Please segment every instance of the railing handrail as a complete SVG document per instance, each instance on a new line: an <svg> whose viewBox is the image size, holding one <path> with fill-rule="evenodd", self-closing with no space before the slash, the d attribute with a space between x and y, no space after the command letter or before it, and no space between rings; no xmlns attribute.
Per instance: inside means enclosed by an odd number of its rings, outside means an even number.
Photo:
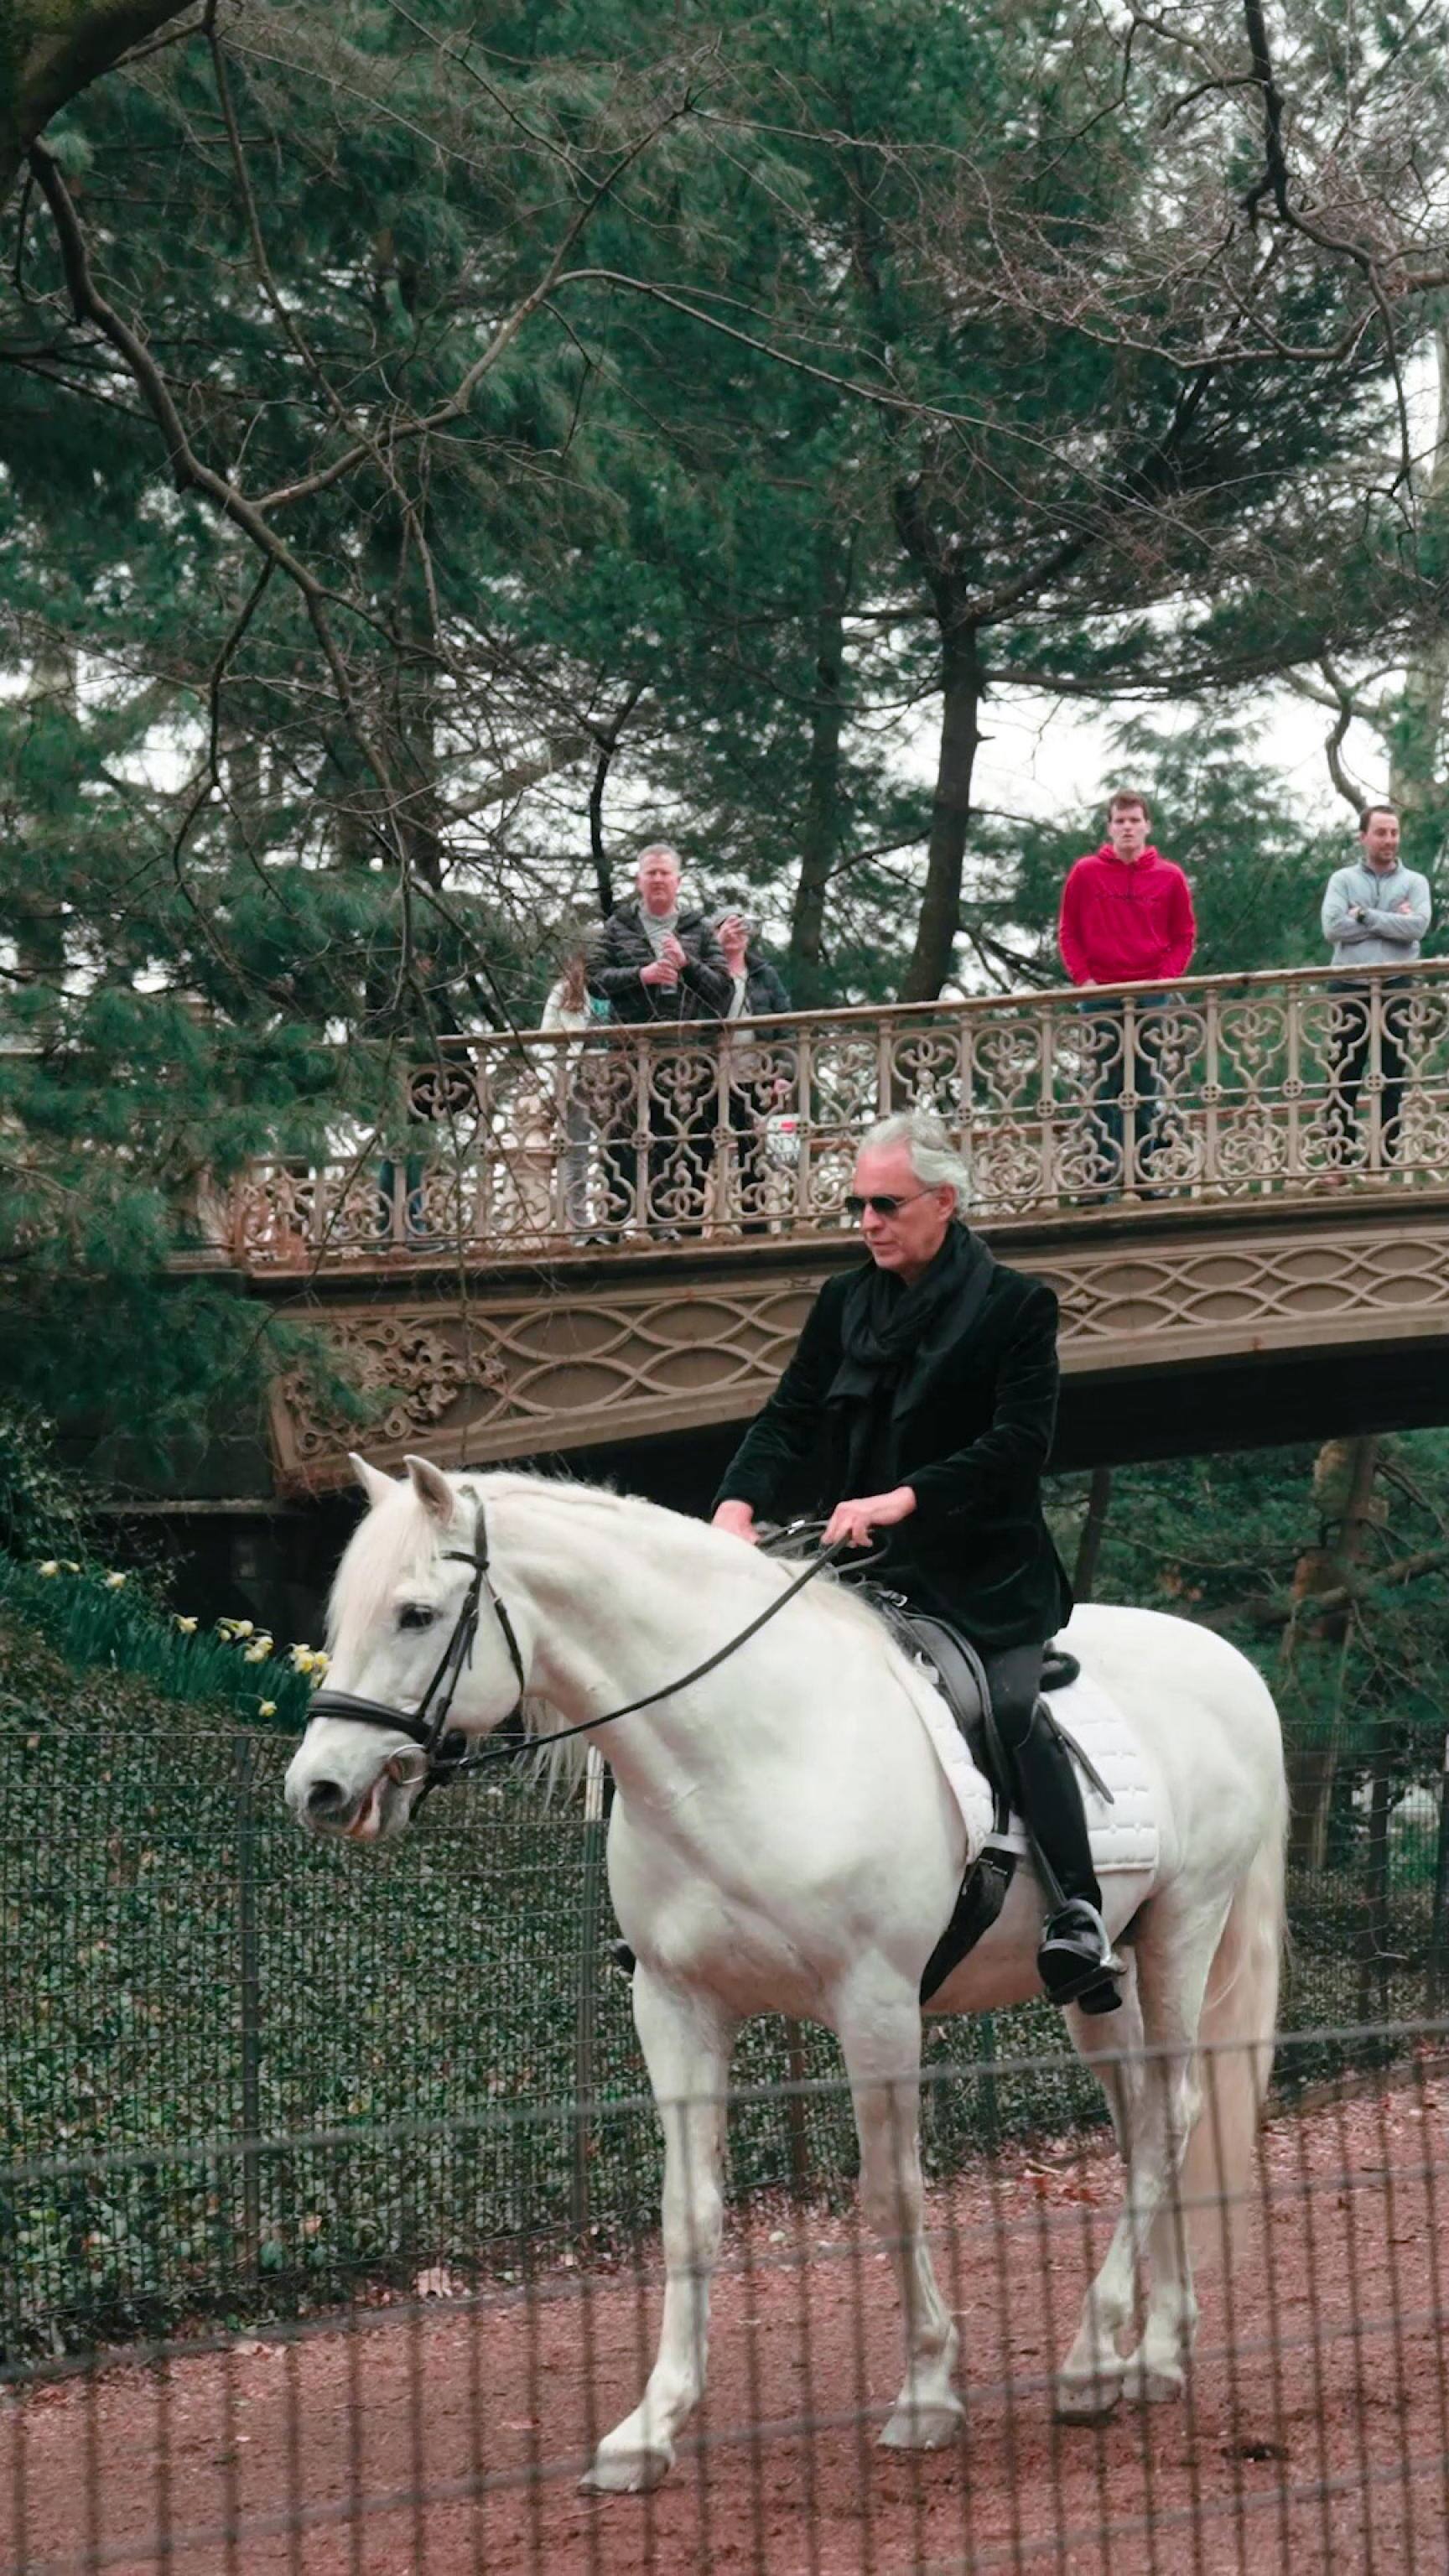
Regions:
<svg viewBox="0 0 1449 2576"><path fill-rule="evenodd" d="M620 1022L600 1020L576 1030L504 1027L431 1036L440 1056L482 1047L504 1049L519 1044L566 1049L606 1037L685 1044L701 1029L779 1030L807 1023L814 1028L852 1022L899 1022L941 1014L977 1016L1028 1006L1067 1009L1094 999L1139 996L1156 1001L1208 992L1316 984L1340 986L1344 979L1414 976L1432 980L1449 974L1449 956L1177 975L1167 979L1141 978L1082 986L1067 984L1019 987L989 994L943 995L926 1001L853 1004L770 1013L748 1008L739 1024L709 1014L669 1021ZM354 1053L358 1047L396 1051L400 1037L396 1033L374 1037L361 1034L323 1041L324 1051ZM0 1040L0 1056L17 1061L38 1060L52 1051L33 1043L11 1044Z"/></svg>
<svg viewBox="0 0 1449 2576"><path fill-rule="evenodd" d="M1346 976L1449 975L1449 957L1424 958L1180 975L1165 979L1141 978L1089 985L1054 984L979 995L946 995L920 1002L867 1003L769 1013L748 1008L742 1019L751 1030L777 1030L809 1021L811 1027L855 1021L895 1022L945 1013L981 1016L996 1010L1042 1005L1065 1008L1100 997L1170 997L1210 990L1339 982ZM697 1030L733 1026L708 1013L673 1021L614 1022L601 1020L582 1030L496 1029L438 1037L440 1052L542 1041L557 1047L577 1045L605 1036L683 1043Z"/></svg>

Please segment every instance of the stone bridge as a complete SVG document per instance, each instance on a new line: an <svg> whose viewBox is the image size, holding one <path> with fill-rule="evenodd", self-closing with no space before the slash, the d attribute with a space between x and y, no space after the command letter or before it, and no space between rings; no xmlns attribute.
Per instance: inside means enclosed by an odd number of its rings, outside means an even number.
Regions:
<svg viewBox="0 0 1449 2576"><path fill-rule="evenodd" d="M860 1256L842 1205L858 1135L879 1114L918 1102L938 1110L962 1142L974 1173L973 1221L1005 1259L1052 1281L1062 1298L1064 1390L1058 1464L1098 1463L1449 1419L1449 964L1405 971L1187 979L1171 994L1058 992L759 1020L743 1031L600 1029L583 1038L499 1035L461 1042L414 1082L403 1134L341 1133L325 1166L258 1165L233 1189L203 1260L241 1269L255 1295L320 1317L380 1411L366 1447L392 1463L413 1447L458 1464L590 1451L746 1421L777 1379L820 1278ZM349 1433L293 1384L277 1388L272 1431L278 1491L320 1492L343 1481Z"/></svg>

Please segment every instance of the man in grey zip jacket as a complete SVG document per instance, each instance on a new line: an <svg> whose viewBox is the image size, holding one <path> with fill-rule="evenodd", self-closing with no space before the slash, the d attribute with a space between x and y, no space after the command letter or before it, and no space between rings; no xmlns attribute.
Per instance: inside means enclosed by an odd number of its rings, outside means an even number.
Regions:
<svg viewBox="0 0 1449 2576"><path fill-rule="evenodd" d="M1322 926L1336 966L1406 965L1417 958L1431 919L1431 897L1426 877L1403 866L1399 858L1400 820L1393 806L1381 804L1366 807L1360 817L1361 858L1331 876L1322 905ZM1330 1045L1330 1094L1326 1122L1335 1170L1356 1159L1358 1097L1371 1052L1375 986L1379 996L1379 1062L1382 1078L1377 1158L1369 1144L1367 1160L1392 1161L1400 1143L1405 1066L1406 1006L1400 997L1409 978L1397 975L1336 983L1341 1025Z"/></svg>

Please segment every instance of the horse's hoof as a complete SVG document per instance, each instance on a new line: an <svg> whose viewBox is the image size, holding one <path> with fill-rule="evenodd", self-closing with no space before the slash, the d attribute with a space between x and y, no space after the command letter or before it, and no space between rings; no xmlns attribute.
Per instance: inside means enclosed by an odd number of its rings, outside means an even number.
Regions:
<svg viewBox="0 0 1449 2576"><path fill-rule="evenodd" d="M1071 2422L1088 2422L1101 2420L1111 2415L1119 2404L1123 2391L1123 2378L1120 2365L1113 2370L1096 2372L1081 2376L1061 2374L1057 2379L1054 2396L1054 2413L1059 2420Z"/></svg>
<svg viewBox="0 0 1449 2576"><path fill-rule="evenodd" d="M883 2428L879 2438L880 2447L906 2451L929 2451L947 2447L959 2438L964 2417L964 2406L954 2397L949 2400L897 2406Z"/></svg>
<svg viewBox="0 0 1449 2576"><path fill-rule="evenodd" d="M607 2442L601 2446L589 2468L580 2479L580 2492L619 2494L648 2492L659 2486L673 2465L673 2451L635 2447L611 2451Z"/></svg>
<svg viewBox="0 0 1449 2576"><path fill-rule="evenodd" d="M1122 2387L1124 2396L1131 2402L1142 2404L1168 2403L1182 2398L1185 2387L1185 2372L1180 2365L1169 2362L1150 2364L1137 2355L1130 2358L1124 2369Z"/></svg>

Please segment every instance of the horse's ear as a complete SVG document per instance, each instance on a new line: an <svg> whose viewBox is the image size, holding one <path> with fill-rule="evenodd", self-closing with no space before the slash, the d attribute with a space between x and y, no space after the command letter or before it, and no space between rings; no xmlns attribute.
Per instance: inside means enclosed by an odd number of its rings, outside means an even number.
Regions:
<svg viewBox="0 0 1449 2576"><path fill-rule="evenodd" d="M376 1508L393 1489L393 1480L372 1465L358 1453L348 1453L350 1464L357 1480L368 1498L370 1507Z"/></svg>
<svg viewBox="0 0 1449 2576"><path fill-rule="evenodd" d="M404 1461L416 1493L428 1512L445 1528L451 1523L457 1510L457 1497L445 1473L432 1462L420 1456L408 1455Z"/></svg>

